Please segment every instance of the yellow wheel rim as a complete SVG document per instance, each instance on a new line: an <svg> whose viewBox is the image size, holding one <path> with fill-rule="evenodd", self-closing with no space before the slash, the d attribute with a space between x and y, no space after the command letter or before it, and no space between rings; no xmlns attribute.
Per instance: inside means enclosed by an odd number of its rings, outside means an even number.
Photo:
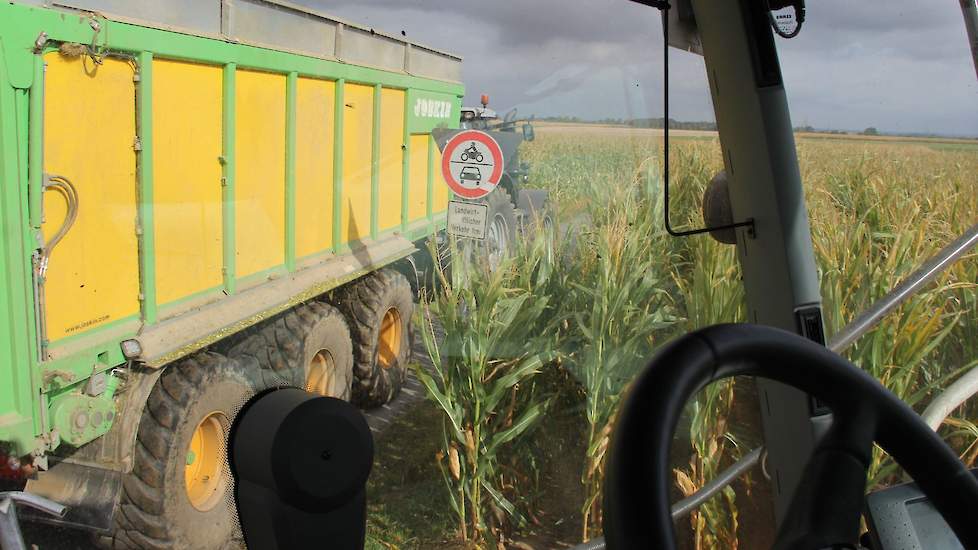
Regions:
<svg viewBox="0 0 978 550"><path fill-rule="evenodd" d="M229 421L223 413L216 411L208 414L196 427L187 450L185 473L186 492L191 504L200 511L210 510L220 501L226 488L226 444Z"/></svg>
<svg viewBox="0 0 978 550"><path fill-rule="evenodd" d="M323 349L316 353L310 362L307 370L306 385L306 391L316 394L326 396L333 396L334 375L335 371L335 364L332 356L327 350Z"/></svg>
<svg viewBox="0 0 978 550"><path fill-rule="evenodd" d="M378 363L382 368L387 369L394 365L401 346L402 330L402 326L400 314L396 308L390 308L385 314L382 320L378 343Z"/></svg>

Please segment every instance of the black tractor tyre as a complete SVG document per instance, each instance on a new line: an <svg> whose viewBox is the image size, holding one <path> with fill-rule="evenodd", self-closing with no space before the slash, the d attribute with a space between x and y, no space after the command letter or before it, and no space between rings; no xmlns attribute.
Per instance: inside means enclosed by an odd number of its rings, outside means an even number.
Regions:
<svg viewBox="0 0 978 550"><path fill-rule="evenodd" d="M481 201L488 205L487 236L480 246L476 247L483 261L488 261L491 269L495 269L502 257L509 255L513 251L517 234L517 219L515 207L507 190L503 187L498 187Z"/></svg>
<svg viewBox="0 0 978 550"><path fill-rule="evenodd" d="M522 221L522 232L524 237L533 238L536 231L553 232L555 223L554 218L553 207L550 201L546 200L538 209L533 210L524 213Z"/></svg>
<svg viewBox="0 0 978 550"><path fill-rule="evenodd" d="M418 300L425 300L437 293L442 286L439 272L450 280L452 255L451 240L443 230L441 233L431 237L418 247L421 251L417 256L416 271L419 284L415 295Z"/></svg>
<svg viewBox="0 0 978 550"><path fill-rule="evenodd" d="M201 352L181 360L167 368L150 393L138 428L132 472L124 476L122 495L115 514L116 529L112 534L99 536L98 541L103 547L153 549L195 548L203 550L241 548L244 544L235 508L233 481L227 460L228 435L239 410L256 392L249 368L214 352ZM191 466L198 459L201 466L195 470ZM191 446L197 436L201 446ZM190 485L187 481L187 475L194 475ZM199 458L194 452L194 448L201 451Z"/></svg>
<svg viewBox="0 0 978 550"><path fill-rule="evenodd" d="M346 317L353 341L354 375L352 403L363 408L370 408L386 404L396 397L405 382L414 339L413 315L414 311L413 293L409 282L403 274L391 268L385 268L368 275L334 292L332 296L333 301Z"/></svg>
<svg viewBox="0 0 978 550"><path fill-rule="evenodd" d="M351 336L343 314L331 305L321 302L314 301L298 305L271 319L248 329L235 338L226 351L231 358L249 358L257 367L257 381L262 388L285 387L297 387L316 393L349 401L353 382L353 356Z"/></svg>

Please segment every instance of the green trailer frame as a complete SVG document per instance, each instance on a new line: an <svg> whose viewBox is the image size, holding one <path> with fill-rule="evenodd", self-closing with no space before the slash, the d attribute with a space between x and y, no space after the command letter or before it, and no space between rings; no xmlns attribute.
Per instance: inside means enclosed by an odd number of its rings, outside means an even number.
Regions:
<svg viewBox="0 0 978 550"><path fill-rule="evenodd" d="M135 339L142 349L137 361L157 368L297 304L415 252L413 243L444 227L444 213L432 211L431 194L436 181L433 148L429 146L426 218L410 221L407 206L411 134L428 131L445 121L417 115L412 107L418 100L450 98L452 107L445 120L458 122L463 90L461 83L345 63L339 60L266 48L138 24L90 12L61 10L0 2L0 286L0 440L3 454L17 457L32 454L39 460L62 441L50 406L60 397L82 395L81 388L95 376L106 374L128 362L119 343ZM205 306L190 300L182 306L186 311L162 320L154 282L154 232L138 230L141 304L138 318L119 321L58 342L58 349L41 356L46 347L38 319L32 259L39 246L43 168L43 54L56 49L58 43L92 44L97 50L130 56L138 67L137 118L141 146L137 154L138 227L152 227L153 218L152 61L156 57L225 67L224 164L224 298ZM344 85L351 83L406 90L402 226L386 232L378 232L378 116L374 116L371 188L372 195L370 237L354 243L336 243L332 253L311 263L295 257L295 82L301 76L335 81L337 104L342 106ZM236 69L258 70L287 76L286 202L285 265L242 279L235 277L233 201L236 159L232 145L235 129L233 102ZM334 149L334 195L342 192L342 109L337 109ZM339 230L339 200L334 200L334 236Z"/></svg>

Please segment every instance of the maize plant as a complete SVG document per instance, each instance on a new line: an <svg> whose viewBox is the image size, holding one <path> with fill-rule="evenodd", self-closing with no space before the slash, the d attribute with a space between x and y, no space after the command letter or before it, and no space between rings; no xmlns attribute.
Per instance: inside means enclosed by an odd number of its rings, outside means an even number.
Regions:
<svg viewBox="0 0 978 550"><path fill-rule="evenodd" d="M444 479L461 538L479 544L502 544L509 520L519 525L524 518L500 487L498 461L499 453L515 439L524 436L538 422L546 407L545 399L532 392L532 381L552 356L545 336L540 336L541 320L548 306L548 298L513 284L522 275L507 258L491 272L478 264L456 258L449 273L439 269L441 284L424 309L422 334L425 346L434 366L433 373L419 367L414 371L442 413L442 447L435 459ZM435 324L439 324L443 338L440 343L436 341Z"/></svg>
<svg viewBox="0 0 978 550"><path fill-rule="evenodd" d="M569 369L584 388L587 443L581 480L585 487L585 500L581 507L583 539L587 540L593 532L600 532L602 481L614 414L629 382L644 365L657 342L675 322L670 298L667 291L669 259L667 255L654 253L665 239L664 234L655 229L655 218L645 217L644 212L661 212L661 201L652 188L638 183L616 203L599 201L600 192L593 193L590 202L592 227L581 234L569 290L561 303L570 322L565 348L569 349Z"/></svg>
<svg viewBox="0 0 978 550"><path fill-rule="evenodd" d="M733 248L722 245L711 239L701 238L689 241L689 264L679 264L674 273L676 285L679 289L686 318L684 329L690 331L718 323L743 321L744 295L737 276L738 271ZM689 460L688 469L677 468L675 472L677 485L684 496L689 496L703 487L730 462L740 458L740 450L728 424L734 401L734 379L727 379L704 388L688 406L686 413L690 420L689 436L693 453ZM693 513L690 518L695 548L725 548L736 549L738 545L736 495L730 486Z"/></svg>
<svg viewBox="0 0 978 550"><path fill-rule="evenodd" d="M867 150L842 157L836 168L824 176L821 188L810 196L815 214L812 218L813 241L821 273L821 284L828 335L838 330L918 268L922 262L973 223L976 204L974 189L963 189L961 168L945 169L926 176L920 163L939 154L922 150L911 156L897 155L894 150L873 151ZM920 412L939 391L976 364L974 336L978 330L978 311L975 307L975 284L978 274L974 261L964 260L884 318L877 327L860 338L844 353L849 359L871 373L899 397ZM899 466L877 448L869 468L868 484L871 489L900 480ZM950 418L946 435L966 460L975 440L974 433L960 428L973 422L972 418ZM926 186L917 184L920 177L929 179ZM960 212L972 212L972 217L964 216ZM803 162L803 171L811 166Z"/></svg>

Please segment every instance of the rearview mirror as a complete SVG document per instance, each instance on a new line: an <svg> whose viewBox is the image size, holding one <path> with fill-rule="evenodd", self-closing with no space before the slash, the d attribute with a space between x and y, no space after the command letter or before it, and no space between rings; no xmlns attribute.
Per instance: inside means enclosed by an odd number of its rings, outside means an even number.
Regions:
<svg viewBox="0 0 978 550"><path fill-rule="evenodd" d="M535 137L533 125L529 123L525 123L522 127L523 137L524 141L533 141Z"/></svg>

